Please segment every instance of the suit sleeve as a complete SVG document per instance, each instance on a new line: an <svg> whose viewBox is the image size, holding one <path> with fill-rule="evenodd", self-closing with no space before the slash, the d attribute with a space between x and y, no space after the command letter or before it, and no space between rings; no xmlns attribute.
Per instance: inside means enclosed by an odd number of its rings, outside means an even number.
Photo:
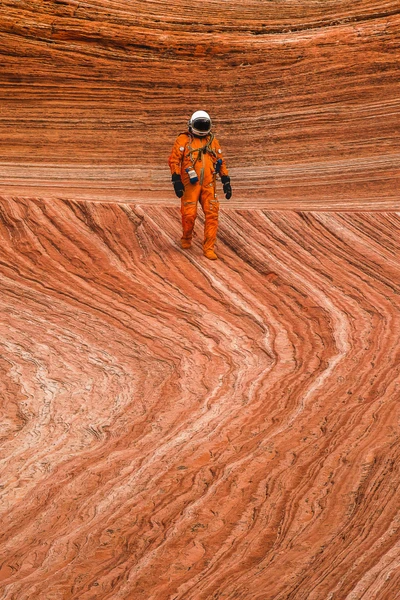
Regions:
<svg viewBox="0 0 400 600"><path fill-rule="evenodd" d="M218 141L218 140L214 139L214 148L216 152L217 158L218 159L222 159L222 162L221 167L219 172L220 176L228 176L229 174L225 159L223 155L222 150Z"/></svg>
<svg viewBox="0 0 400 600"><path fill-rule="evenodd" d="M173 146L168 162L172 174L181 174L181 170L182 160L184 155L184 151L186 140L186 136L179 135Z"/></svg>

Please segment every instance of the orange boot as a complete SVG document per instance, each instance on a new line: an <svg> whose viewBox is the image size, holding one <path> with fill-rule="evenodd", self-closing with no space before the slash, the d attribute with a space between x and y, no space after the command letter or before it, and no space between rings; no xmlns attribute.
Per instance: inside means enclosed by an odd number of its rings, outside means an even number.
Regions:
<svg viewBox="0 0 400 600"><path fill-rule="evenodd" d="M181 240L181 248L190 248L192 240L194 226L197 215L197 206L201 189L199 184L189 184L185 186L185 191L181 201L181 206L182 224L183 234Z"/></svg>
<svg viewBox="0 0 400 600"><path fill-rule="evenodd" d="M218 225L219 203L216 197L214 182L202 187L200 201L205 217L203 252L206 257L212 260L218 259L214 250L214 246L216 241Z"/></svg>

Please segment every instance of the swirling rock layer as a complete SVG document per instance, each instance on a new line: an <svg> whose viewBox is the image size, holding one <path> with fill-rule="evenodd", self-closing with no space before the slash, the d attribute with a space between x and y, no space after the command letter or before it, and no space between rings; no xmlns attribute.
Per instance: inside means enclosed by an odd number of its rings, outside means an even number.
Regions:
<svg viewBox="0 0 400 600"><path fill-rule="evenodd" d="M68 0L3 0L0 18L0 104L0 131L3 147L0 170L4 194L31 195L27 188L37 188L36 196L67 197L66 188L86 199L92 184L104 200L167 200L172 197L166 160L176 134L184 129L189 115L200 107L209 110L228 158L236 188L235 202L242 206L251 201L252 206L329 209L332 205L341 210L366 208L399 209L400 172L398 59L400 50L400 17L398 0L313 0L269 1L205 0L177 1L97 0L95 4Z"/></svg>
<svg viewBox="0 0 400 600"><path fill-rule="evenodd" d="M67 201L17 200L3 198L0 205L1 399L1 597L6 600L101 599L207 600L217 598L251 600L396 599L400 584L400 524L398 512L399 461L399 280L399 213L303 213L229 209L222 213L218 262L206 261L200 251L201 224L192 250L182 251L177 245L180 229L177 208Z"/></svg>
<svg viewBox="0 0 400 600"><path fill-rule="evenodd" d="M95 4L68 0L3 0L0 13L0 133L3 150L0 163L0 379L1 495L0 593L2 600L396 600L400 590L399 453L399 157L399 8L397 0L177 1L97 0ZM209 109L231 167L234 201L222 207L217 263L205 260L201 252L201 220L192 250L179 249L180 222L166 161L171 146L193 109Z"/></svg>

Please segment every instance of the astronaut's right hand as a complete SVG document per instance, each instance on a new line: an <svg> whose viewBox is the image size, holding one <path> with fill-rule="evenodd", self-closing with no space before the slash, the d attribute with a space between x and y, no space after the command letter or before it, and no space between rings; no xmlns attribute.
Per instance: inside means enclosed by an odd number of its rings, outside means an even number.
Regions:
<svg viewBox="0 0 400 600"><path fill-rule="evenodd" d="M172 182L174 187L175 193L178 198L180 198L183 196L185 188L182 181L180 174L174 173L172 176Z"/></svg>

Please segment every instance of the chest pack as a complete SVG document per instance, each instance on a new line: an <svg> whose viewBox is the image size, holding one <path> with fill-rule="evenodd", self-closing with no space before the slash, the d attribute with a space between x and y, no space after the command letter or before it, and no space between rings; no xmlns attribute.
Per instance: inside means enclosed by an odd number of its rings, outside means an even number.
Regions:
<svg viewBox="0 0 400 600"><path fill-rule="evenodd" d="M214 134L209 134L208 139L204 146L197 148L193 148L191 143L194 138L190 133L185 132L185 135L187 135L188 139L187 143L185 144L185 148L187 147L189 151L189 155L193 168L199 159L200 161L204 155L208 153L215 158L217 157L216 151L212 148L212 144L214 140ZM194 156L197 152L197 154L194 158Z"/></svg>

